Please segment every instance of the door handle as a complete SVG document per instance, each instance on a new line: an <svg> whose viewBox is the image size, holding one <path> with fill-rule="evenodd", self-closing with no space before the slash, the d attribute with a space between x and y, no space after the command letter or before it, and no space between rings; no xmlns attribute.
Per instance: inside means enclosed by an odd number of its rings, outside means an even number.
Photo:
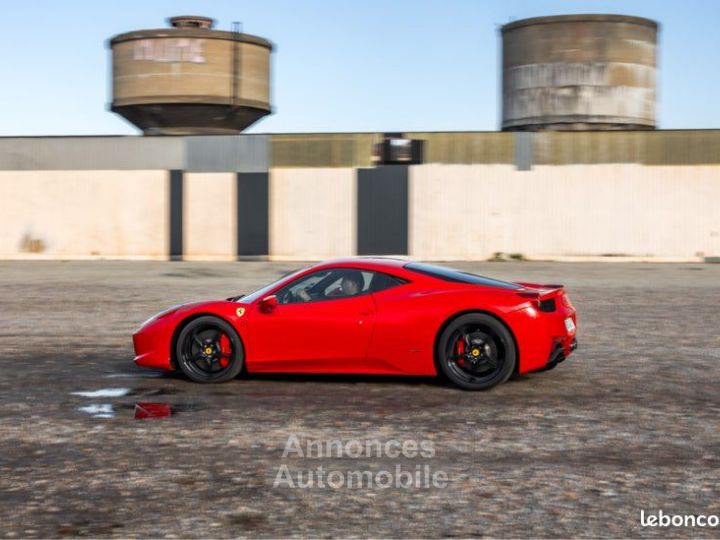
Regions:
<svg viewBox="0 0 720 540"><path fill-rule="evenodd" d="M371 311L369 310L365 310L367 311L360 311L360 313L358 313L362 316L367 316L371 314Z"/></svg>

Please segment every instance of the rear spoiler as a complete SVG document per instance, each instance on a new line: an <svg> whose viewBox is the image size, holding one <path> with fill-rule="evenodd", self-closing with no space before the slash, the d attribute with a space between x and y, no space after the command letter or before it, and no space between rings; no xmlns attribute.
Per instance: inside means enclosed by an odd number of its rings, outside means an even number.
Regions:
<svg viewBox="0 0 720 540"><path fill-rule="evenodd" d="M535 299L540 301L550 299L564 294L564 285L552 284L539 284L523 282L516 283L523 288L516 291L519 296Z"/></svg>

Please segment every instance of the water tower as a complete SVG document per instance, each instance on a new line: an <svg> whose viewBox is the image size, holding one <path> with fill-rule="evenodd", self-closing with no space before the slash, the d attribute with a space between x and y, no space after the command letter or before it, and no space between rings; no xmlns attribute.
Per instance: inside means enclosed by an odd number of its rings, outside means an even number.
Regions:
<svg viewBox="0 0 720 540"><path fill-rule="evenodd" d="M644 18L618 15L568 15L541 17L515 21L502 26L502 130L580 130L655 129L656 123L657 23Z"/></svg>
<svg viewBox="0 0 720 540"><path fill-rule="evenodd" d="M269 81L272 44L265 39L235 31L213 30L213 19L196 16L181 16L169 18L170 28L132 31L115 36L110 41L113 72L111 110L119 114L148 134L221 134L238 133L271 112Z"/></svg>

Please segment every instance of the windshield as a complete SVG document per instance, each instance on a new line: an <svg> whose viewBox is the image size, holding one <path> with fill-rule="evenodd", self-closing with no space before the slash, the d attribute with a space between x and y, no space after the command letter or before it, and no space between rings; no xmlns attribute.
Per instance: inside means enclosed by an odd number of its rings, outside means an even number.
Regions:
<svg viewBox="0 0 720 540"><path fill-rule="evenodd" d="M523 288L515 284L486 277L450 268L421 263L408 263L403 268L446 281L480 285L513 290Z"/></svg>
<svg viewBox="0 0 720 540"><path fill-rule="evenodd" d="M304 271L306 267L289 272L273 282L252 293L245 296L238 300L239 302L248 304L252 303L258 299L263 297L271 292L279 283Z"/></svg>

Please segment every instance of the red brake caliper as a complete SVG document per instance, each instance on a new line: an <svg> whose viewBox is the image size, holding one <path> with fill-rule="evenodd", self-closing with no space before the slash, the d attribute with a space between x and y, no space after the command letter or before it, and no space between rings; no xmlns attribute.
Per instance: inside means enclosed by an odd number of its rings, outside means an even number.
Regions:
<svg viewBox="0 0 720 540"><path fill-rule="evenodd" d="M230 359L232 352L231 343L229 338L226 334L221 334L220 340L221 356L219 363L223 368L227 367L230 363Z"/></svg>
<svg viewBox="0 0 720 540"><path fill-rule="evenodd" d="M456 355L460 356L464 354L465 352L465 344L463 339L461 336L456 343ZM460 358L455 362L459 365L462 366L464 362L464 358Z"/></svg>

